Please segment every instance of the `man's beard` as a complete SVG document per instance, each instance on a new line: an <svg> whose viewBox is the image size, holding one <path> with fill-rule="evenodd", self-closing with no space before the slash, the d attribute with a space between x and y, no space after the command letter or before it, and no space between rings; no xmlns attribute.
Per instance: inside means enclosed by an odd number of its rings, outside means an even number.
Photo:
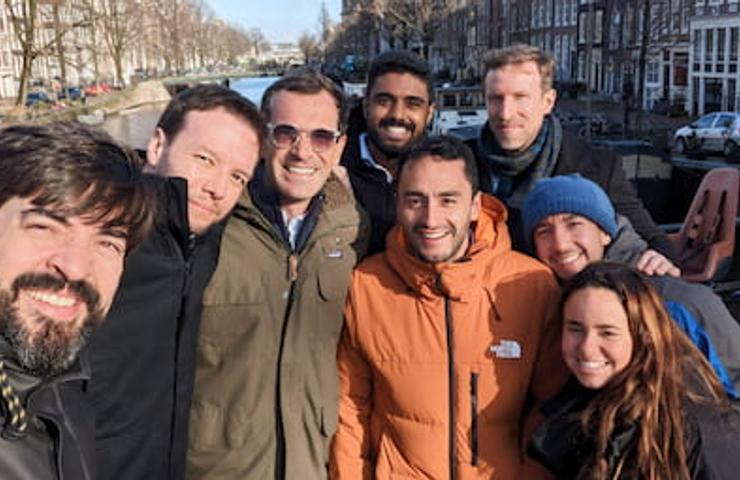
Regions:
<svg viewBox="0 0 740 480"><path fill-rule="evenodd" d="M99 304L99 295L95 288L85 281L69 282L48 274L22 274L15 279L9 291L0 289L0 334L7 341L16 360L24 370L43 378L52 377L68 369L74 362L80 350L85 344L90 335L102 321L104 316ZM61 322L37 313L26 321L38 326L33 334L29 333L23 321L19 318L17 308L12 305L18 298L21 289L60 291L66 287L86 304L87 314L81 326L77 327L77 322Z"/></svg>
<svg viewBox="0 0 740 480"><path fill-rule="evenodd" d="M402 126L411 132L411 139L404 145L389 145L383 143L379 134L375 128L368 127L367 132L370 143L384 156L389 160L397 158L409 151L411 147L420 137L419 135L415 136L414 135L416 129L413 123L401 121L393 119L384 119L380 121L379 128L387 126Z"/></svg>

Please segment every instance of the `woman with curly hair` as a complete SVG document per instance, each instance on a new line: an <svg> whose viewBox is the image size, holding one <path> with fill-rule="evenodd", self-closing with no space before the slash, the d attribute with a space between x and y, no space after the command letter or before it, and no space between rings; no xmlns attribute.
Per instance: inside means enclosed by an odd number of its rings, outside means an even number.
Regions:
<svg viewBox="0 0 740 480"><path fill-rule="evenodd" d="M565 390L542 407L546 419L535 434L529 448L530 455L550 469L558 478L599 480L626 479L662 480L667 479L740 479L740 411L728 399L708 362L670 318L661 300L650 283L639 273L623 265L603 262L592 264L577 275L565 287L561 298L563 359L575 377Z"/></svg>

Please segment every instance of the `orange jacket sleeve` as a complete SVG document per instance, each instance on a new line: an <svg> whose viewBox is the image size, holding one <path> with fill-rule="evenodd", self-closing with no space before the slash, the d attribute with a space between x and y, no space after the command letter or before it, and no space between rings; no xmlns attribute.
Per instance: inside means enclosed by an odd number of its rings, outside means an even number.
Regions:
<svg viewBox="0 0 740 480"><path fill-rule="evenodd" d="M345 325L338 348L339 392L339 424L332 443L330 463L330 478L337 480L342 479L352 480L363 479L372 479L374 475L374 463L371 445L370 423L373 393L372 372L356 342L356 312L352 299L352 289L350 289L345 309Z"/></svg>

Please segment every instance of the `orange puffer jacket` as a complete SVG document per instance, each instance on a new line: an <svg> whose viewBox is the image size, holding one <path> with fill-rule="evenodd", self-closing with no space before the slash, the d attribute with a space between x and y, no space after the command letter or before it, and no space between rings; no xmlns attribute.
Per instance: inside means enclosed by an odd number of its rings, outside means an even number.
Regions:
<svg viewBox="0 0 740 480"><path fill-rule="evenodd" d="M558 287L549 270L539 262L511 250L504 205L492 197L484 196L482 213L475 228L475 239L464 262L428 264L409 254L402 230L398 226L389 234L386 251L363 262L354 272L345 309L346 323L338 354L340 377L340 424L332 445L331 476L336 479L506 479L533 478L532 473L523 471L522 447L525 417L535 403L555 394L564 383L567 374L560 357L557 311Z"/></svg>

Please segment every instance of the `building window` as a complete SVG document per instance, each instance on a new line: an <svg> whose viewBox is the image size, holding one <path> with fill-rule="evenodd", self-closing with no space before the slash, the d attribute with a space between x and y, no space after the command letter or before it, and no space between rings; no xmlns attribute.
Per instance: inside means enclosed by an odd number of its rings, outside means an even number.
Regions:
<svg viewBox="0 0 740 480"><path fill-rule="evenodd" d="M595 31L593 37L595 43L601 44L603 41L602 35L603 25L603 10L598 10L595 12L594 29Z"/></svg>
<svg viewBox="0 0 740 480"><path fill-rule="evenodd" d="M691 41L693 48L693 56L695 62L699 62L701 59L702 45L705 40L705 30L692 30L692 37Z"/></svg>
<svg viewBox="0 0 740 480"><path fill-rule="evenodd" d="M687 73L688 61L688 57L687 53L680 53L676 52L674 56L673 75L673 85L676 86L684 86L684 87L688 85L688 77Z"/></svg>
<svg viewBox="0 0 740 480"><path fill-rule="evenodd" d="M572 25L576 25L577 21L577 0L572 0L571 3L570 20L570 24Z"/></svg>
<svg viewBox="0 0 740 480"><path fill-rule="evenodd" d="M659 83L659 62L655 61L652 61L647 64L646 73L646 83Z"/></svg>
<svg viewBox="0 0 740 480"><path fill-rule="evenodd" d="M612 51L618 49L619 43L619 37L621 17L619 12L615 12L615 13L612 19L612 26L610 30L609 41L609 47Z"/></svg>
<svg viewBox="0 0 740 480"><path fill-rule="evenodd" d="M736 84L735 79L728 79L727 90L727 110L734 110L736 103L735 99L736 95L735 88L736 90Z"/></svg>

